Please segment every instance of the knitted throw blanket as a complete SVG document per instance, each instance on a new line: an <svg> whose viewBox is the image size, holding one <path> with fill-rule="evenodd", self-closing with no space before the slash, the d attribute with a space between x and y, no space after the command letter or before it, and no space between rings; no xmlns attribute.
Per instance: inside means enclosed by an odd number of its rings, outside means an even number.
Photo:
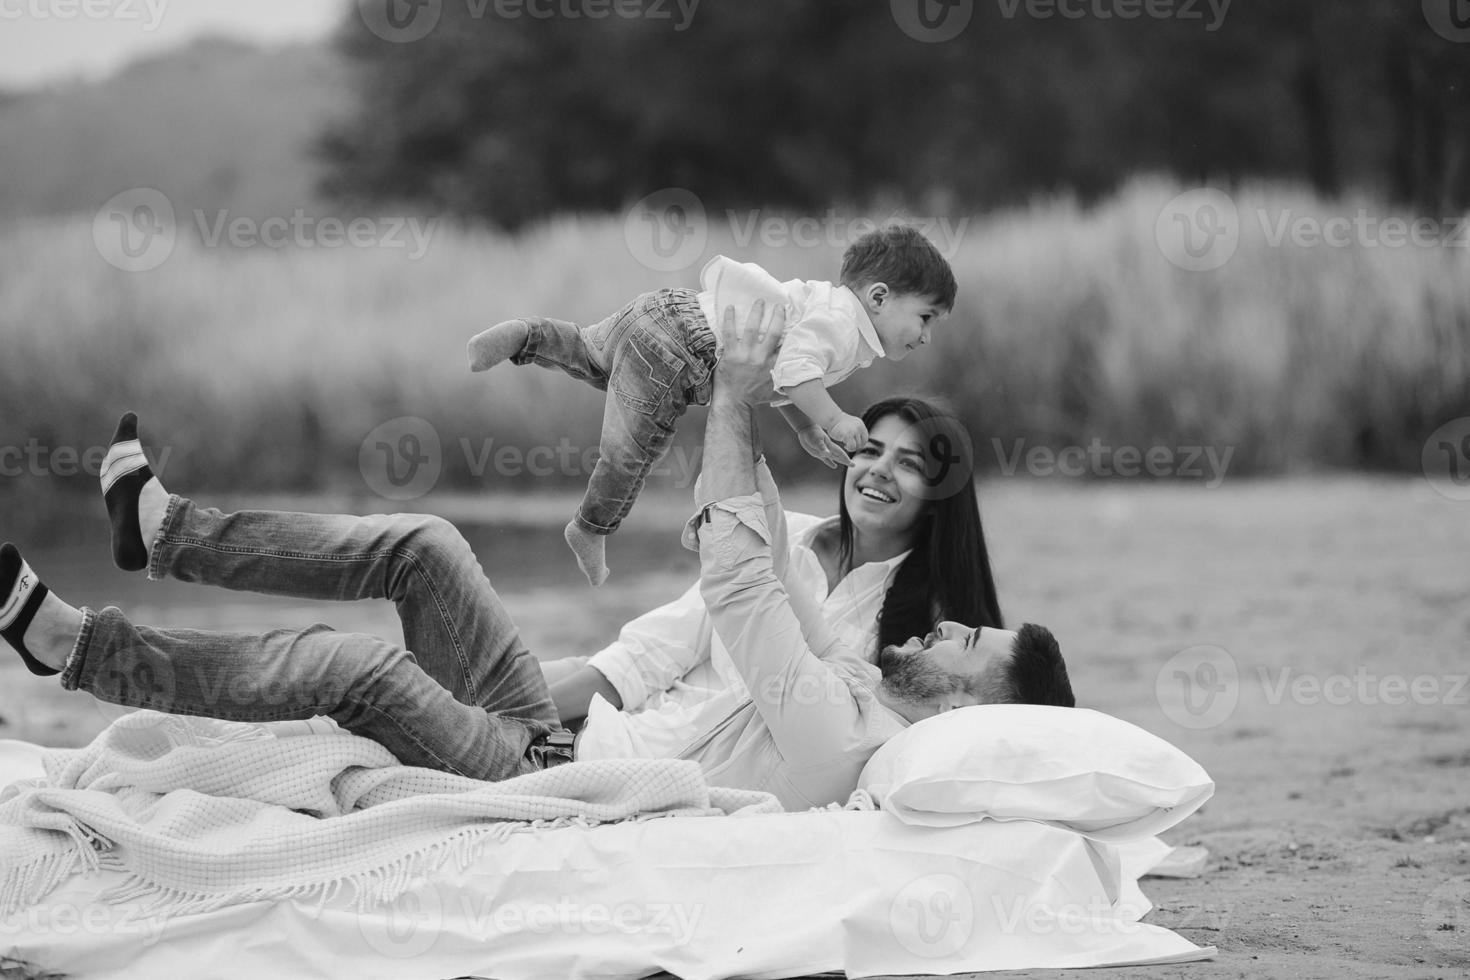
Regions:
<svg viewBox="0 0 1470 980"><path fill-rule="evenodd" d="M678 760L621 759L571 763L494 784L402 764L378 743L344 732L276 735L279 726L250 725L140 711L119 717L85 749L48 751L44 759L47 777L22 781L0 792L0 916L35 903L74 872L99 868L125 871L125 881L102 897L110 901L145 900L148 910L170 915L205 911L241 902L306 896L325 901L347 886L358 910L390 902L419 876L452 861L464 868L485 846L512 833L651 817L783 812L771 794L708 787L696 763Z"/></svg>

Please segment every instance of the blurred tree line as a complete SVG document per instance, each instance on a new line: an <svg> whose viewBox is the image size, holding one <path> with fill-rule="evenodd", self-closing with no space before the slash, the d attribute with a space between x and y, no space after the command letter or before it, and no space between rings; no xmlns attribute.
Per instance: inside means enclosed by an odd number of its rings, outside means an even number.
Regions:
<svg viewBox="0 0 1470 980"><path fill-rule="evenodd" d="M1325 194L1362 185L1435 216L1470 206L1470 48L1436 34L1417 0L1238 0L1218 18L1219 0L1174 0L1175 17L1124 20L1095 13L1118 9L1113 0L1062 0L1084 17L1032 17L1026 0L975 0L971 23L954 39L931 44L907 36L884 0L703 0L683 31L677 0L632 0L666 17L545 17L497 15L496 0L444 0L438 25L419 41L392 44L369 31L354 7L337 40L357 69L359 110L324 136L325 190L339 200L379 205L391 201L484 218L510 229L556 211L608 211L665 186L689 187L711 208L773 206L800 210L891 201L942 213L1014 204L1038 192L1069 190L1094 200L1140 169L1168 172L1191 181L1261 176L1304 181ZM541 0L542 11L586 7L588 0Z"/></svg>

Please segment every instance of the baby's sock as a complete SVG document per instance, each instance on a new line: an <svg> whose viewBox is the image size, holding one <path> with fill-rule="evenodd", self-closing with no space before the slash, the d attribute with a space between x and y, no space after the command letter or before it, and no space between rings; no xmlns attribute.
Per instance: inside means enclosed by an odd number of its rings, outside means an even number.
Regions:
<svg viewBox="0 0 1470 980"><path fill-rule="evenodd" d="M468 353L472 372L482 372L519 353L525 344L529 333L529 327L524 319L512 319L495 325L472 338L468 344Z"/></svg>
<svg viewBox="0 0 1470 980"><path fill-rule="evenodd" d="M606 535L600 535L589 532L573 521L567 525L564 531L564 537L576 556L580 567L593 587L601 587L609 573L605 560L605 545Z"/></svg>

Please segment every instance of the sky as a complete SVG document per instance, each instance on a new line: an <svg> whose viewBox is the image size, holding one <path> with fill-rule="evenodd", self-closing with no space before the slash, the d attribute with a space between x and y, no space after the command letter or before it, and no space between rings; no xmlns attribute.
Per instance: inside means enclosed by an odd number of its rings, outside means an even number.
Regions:
<svg viewBox="0 0 1470 980"><path fill-rule="evenodd" d="M24 89L72 79L100 77L141 56L182 45L205 33L265 42L319 39L327 35L355 0L0 0L0 88Z"/></svg>

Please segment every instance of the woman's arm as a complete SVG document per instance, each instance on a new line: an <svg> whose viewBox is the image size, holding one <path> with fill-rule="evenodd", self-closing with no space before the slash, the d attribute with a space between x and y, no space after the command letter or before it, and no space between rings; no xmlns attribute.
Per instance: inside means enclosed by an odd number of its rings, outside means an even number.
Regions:
<svg viewBox="0 0 1470 980"><path fill-rule="evenodd" d="M624 706L618 691L601 671L589 664L582 667L574 674L561 680L550 686L550 693L562 725L571 727L585 719L594 695L600 694L615 707L620 709Z"/></svg>

